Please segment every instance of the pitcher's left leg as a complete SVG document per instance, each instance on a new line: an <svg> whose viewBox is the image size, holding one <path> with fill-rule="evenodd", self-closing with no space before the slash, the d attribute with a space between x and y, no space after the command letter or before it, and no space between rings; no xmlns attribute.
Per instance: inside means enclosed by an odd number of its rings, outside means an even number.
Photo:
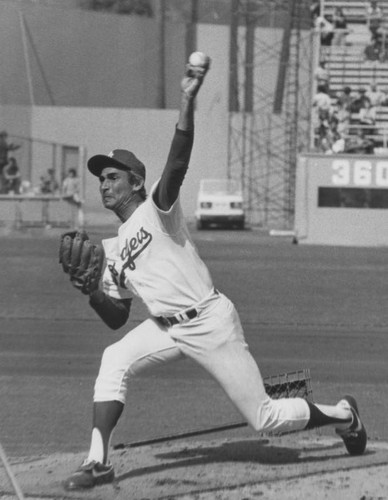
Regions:
<svg viewBox="0 0 388 500"><path fill-rule="evenodd" d="M294 431L327 425L333 425L344 441L350 454L359 454L364 452L366 445L366 431L359 417L358 409L354 398L345 397L337 405L320 405L311 403L302 398L290 398L272 399L266 393L262 377L259 369L246 344L238 315L233 305L226 297L222 296L217 306L201 315L202 324L199 322L185 333L184 329L181 336L178 331L176 338L183 352L201 365L217 380L230 399L252 427L258 431L274 431L281 432Z"/></svg>
<svg viewBox="0 0 388 500"><path fill-rule="evenodd" d="M257 364L245 344L240 341L228 342L209 352L198 361L219 383L229 398L251 426L258 431L281 431L300 430L306 427L310 417L309 404L303 398L291 398L275 400L270 398L266 393L262 377Z"/></svg>
<svg viewBox="0 0 388 500"><path fill-rule="evenodd" d="M183 352L201 365L217 380L230 399L250 425L257 430L298 430L306 427L310 414L309 407L306 401L300 398L279 400L272 400L266 393L262 377L257 364L252 356L246 343L238 314L232 302L224 294L219 294L218 300L200 313L199 318L181 327L174 327L172 334Z"/></svg>

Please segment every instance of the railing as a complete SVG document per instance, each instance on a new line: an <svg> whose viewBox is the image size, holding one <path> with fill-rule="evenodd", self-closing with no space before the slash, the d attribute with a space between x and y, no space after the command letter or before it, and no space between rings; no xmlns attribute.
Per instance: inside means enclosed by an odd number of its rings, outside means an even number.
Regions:
<svg viewBox="0 0 388 500"><path fill-rule="evenodd" d="M388 125L383 126L375 125L350 124L343 127L343 130L341 134L341 138L345 140L345 146L347 141L355 137L355 132L358 130L365 130L369 131L373 129L378 133L367 133L362 137L373 141L373 143L369 146L373 147L374 154L387 154L388 149ZM315 135L315 145L313 151L320 150L320 139L319 135ZM346 145L344 153L350 152L346 150Z"/></svg>
<svg viewBox="0 0 388 500"><path fill-rule="evenodd" d="M83 228L84 219L82 206L77 207L66 202L61 196L49 195L45 195L5 194L0 196L2 224L17 229L32 227L42 227L46 228L61 227Z"/></svg>
<svg viewBox="0 0 388 500"><path fill-rule="evenodd" d="M345 135L346 138L354 137L354 132L358 130L373 130L376 132L372 134L369 133L365 135L365 137L372 140L379 145L382 145L382 147L387 148L388 144L388 124L379 125L379 124L370 125L366 124L349 124L344 127L344 130L348 132Z"/></svg>
<svg viewBox="0 0 388 500"><path fill-rule="evenodd" d="M17 135L9 135L6 140L10 144L20 145L18 149L9 151L8 156L15 158L21 174L21 185L20 192L14 193L1 193L0 198L2 208L0 214L0 222L9 223L18 228L25 226L83 226L83 208L62 199L62 182L69 170L73 169L78 173L80 199L84 199L85 181L84 181L86 150L83 146L55 142ZM42 177L48 174L48 170L52 171L57 187L46 193L42 192Z"/></svg>
<svg viewBox="0 0 388 500"><path fill-rule="evenodd" d="M82 194L83 197L84 182L83 181L83 168L86 152L84 147L80 145L56 142L16 135L9 135L8 142L21 145L19 149L9 154L17 160L23 179L31 183L32 190L39 186L40 177L46 173L48 169L52 169L59 184L60 184L69 168L74 168L78 173L80 179Z"/></svg>

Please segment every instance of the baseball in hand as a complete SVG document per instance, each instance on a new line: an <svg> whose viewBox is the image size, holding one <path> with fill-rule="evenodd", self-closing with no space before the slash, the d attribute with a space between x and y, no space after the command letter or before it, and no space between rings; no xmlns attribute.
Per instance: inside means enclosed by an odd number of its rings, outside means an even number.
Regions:
<svg viewBox="0 0 388 500"><path fill-rule="evenodd" d="M189 64L194 67L197 66L207 68L210 64L210 57L205 54L202 52L197 51L192 53L189 58Z"/></svg>

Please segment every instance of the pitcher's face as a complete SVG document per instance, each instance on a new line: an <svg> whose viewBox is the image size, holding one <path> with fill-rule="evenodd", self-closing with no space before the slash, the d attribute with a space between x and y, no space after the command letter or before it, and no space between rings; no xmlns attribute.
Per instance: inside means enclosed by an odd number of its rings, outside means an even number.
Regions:
<svg viewBox="0 0 388 500"><path fill-rule="evenodd" d="M116 211L123 207L127 206L133 195L133 187L129 181L129 176L127 171L119 169L110 166L103 169L99 177L100 185L100 191L104 207L110 210Z"/></svg>

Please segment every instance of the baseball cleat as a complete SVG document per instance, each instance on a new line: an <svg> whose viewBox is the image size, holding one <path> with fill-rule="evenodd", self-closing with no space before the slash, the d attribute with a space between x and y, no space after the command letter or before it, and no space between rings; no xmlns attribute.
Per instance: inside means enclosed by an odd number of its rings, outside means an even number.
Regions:
<svg viewBox="0 0 388 500"><path fill-rule="evenodd" d="M351 411L353 418L351 425L346 429L336 429L336 433L341 437L349 454L352 455L359 455L363 454L366 448L367 440L367 435L366 430L359 416L358 407L355 399L351 396L346 396L338 403L347 408Z"/></svg>
<svg viewBox="0 0 388 500"><path fill-rule="evenodd" d="M112 464L105 465L99 462L93 461L89 462L85 461L80 467L79 469L63 482L64 489L68 491L92 488L95 486L105 484L112 483L115 476Z"/></svg>

